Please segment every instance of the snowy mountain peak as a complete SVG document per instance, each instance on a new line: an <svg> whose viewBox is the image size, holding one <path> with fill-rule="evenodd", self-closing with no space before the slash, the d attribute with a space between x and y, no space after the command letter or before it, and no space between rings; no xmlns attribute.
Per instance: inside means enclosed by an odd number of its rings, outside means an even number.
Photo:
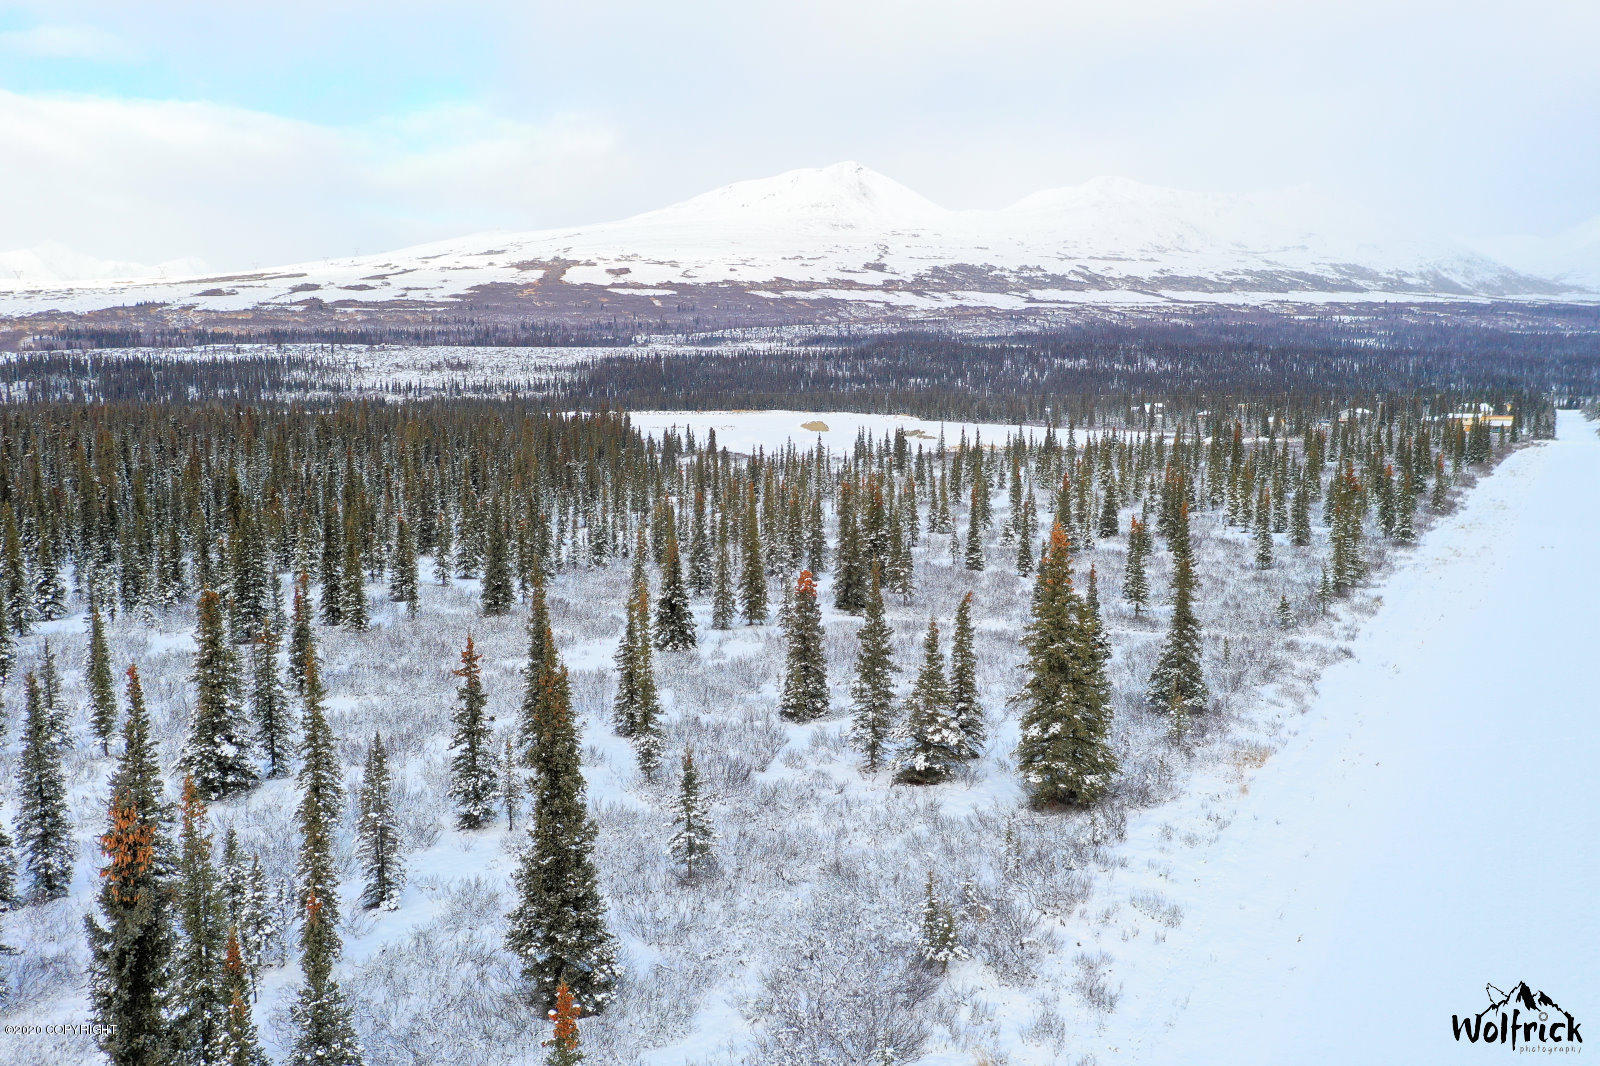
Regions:
<svg viewBox="0 0 1600 1066"><path fill-rule="evenodd" d="M735 182L665 208L639 215L625 222L659 222L742 225L759 227L816 224L837 228L902 228L935 224L950 213L905 186L855 161L846 161L824 167L795 169L767 178Z"/></svg>

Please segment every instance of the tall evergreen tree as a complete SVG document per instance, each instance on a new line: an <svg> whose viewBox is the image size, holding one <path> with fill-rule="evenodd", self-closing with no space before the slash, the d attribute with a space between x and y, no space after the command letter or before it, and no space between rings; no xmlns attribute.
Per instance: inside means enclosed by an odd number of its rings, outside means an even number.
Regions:
<svg viewBox="0 0 1600 1066"><path fill-rule="evenodd" d="M58 739L52 714L36 676L31 672L25 676L25 705L17 796L19 805L18 835L34 898L47 901L65 896L70 885L76 848L72 837L62 765L62 748Z"/></svg>
<svg viewBox="0 0 1600 1066"><path fill-rule="evenodd" d="M481 603L486 616L502 615L510 610L515 597L515 589L509 563L506 533L497 497L489 508L485 533Z"/></svg>
<svg viewBox="0 0 1600 1066"><path fill-rule="evenodd" d="M223 976L225 933L206 810L193 777L186 775L181 805L178 869L174 889L175 916L179 934L173 961L173 983L182 993L173 999L177 1009L172 1019L172 1037L175 1060L187 1066L212 1066L217 1063L227 1006Z"/></svg>
<svg viewBox="0 0 1600 1066"><path fill-rule="evenodd" d="M261 1047L251 1011L251 989L247 969L241 953L237 929L230 928L225 942L224 985L227 1007L216 1062L220 1066L270 1066Z"/></svg>
<svg viewBox="0 0 1600 1066"><path fill-rule="evenodd" d="M109 739L116 727L117 706L112 673L103 622L97 599L91 600L89 649L86 678L90 703L89 717L93 730L101 742L103 754L109 754Z"/></svg>
<svg viewBox="0 0 1600 1066"><path fill-rule="evenodd" d="M461 655L461 664L452 674L463 681L456 694L456 708L452 716L454 731L450 747L452 752L450 794L457 803L457 828L472 830L481 828L494 817L496 780L491 732L491 720L486 713L487 697L481 682L481 656L475 650L470 632Z"/></svg>
<svg viewBox="0 0 1600 1066"><path fill-rule="evenodd" d="M193 777L201 798L211 800L226 797L252 786L258 777L239 699L239 680L236 654L225 633L220 596L209 588L199 596L195 667L192 679L197 689L192 730L180 760L180 767Z"/></svg>
<svg viewBox="0 0 1600 1066"><path fill-rule="evenodd" d="M1149 589L1146 573L1146 563L1151 547L1150 535L1147 524L1137 517L1131 517L1123 589L1123 596L1134 608L1135 617L1139 617L1148 601Z"/></svg>
<svg viewBox="0 0 1600 1066"><path fill-rule="evenodd" d="M578 1004L592 1012L603 1007L611 997L615 980L615 941L606 926L604 905L593 860L596 829L587 809L566 670L551 646L533 683L537 689L535 717L538 738L533 750L536 775L531 843L522 851L515 877L517 904L509 916L506 947L522 961L522 975L535 1002L551 1007L559 985L569 986Z"/></svg>
<svg viewBox="0 0 1600 1066"><path fill-rule="evenodd" d="M414 616L418 609L418 592L419 578L415 534L404 515L397 517L394 562L390 583L390 596L393 601L405 604L408 614Z"/></svg>
<svg viewBox="0 0 1600 1066"><path fill-rule="evenodd" d="M903 733L906 743L898 758L896 779L902 783L921 784L935 783L946 778L961 755L964 745L962 731L952 712L938 627L936 621L930 620L924 643L923 663L906 703Z"/></svg>
<svg viewBox="0 0 1600 1066"><path fill-rule="evenodd" d="M1034 806L1089 805L1105 793L1114 777L1117 763L1109 742L1110 711L1109 690L1085 617L1082 603L1072 586L1069 540L1058 522L1040 562L1033 595L1032 617L1025 641L1028 677L1022 693L1021 737L1015 755Z"/></svg>
<svg viewBox="0 0 1600 1066"><path fill-rule="evenodd" d="M399 830L395 819L387 755L380 735L375 734L368 753L358 803L358 853L364 867L365 883L360 903L367 909L393 910L398 908L400 892L404 882L404 871L400 856Z"/></svg>
<svg viewBox="0 0 1600 1066"><path fill-rule="evenodd" d="M796 583L793 603L786 622L787 636L787 660L779 709L784 716L794 721L811 721L827 716L829 703L820 608L817 602L815 581L810 571L802 570Z"/></svg>
<svg viewBox="0 0 1600 1066"><path fill-rule="evenodd" d="M742 560L739 587L741 611L747 625L756 625L766 622L768 615L768 592L760 536L759 515L753 483L748 491L741 547Z"/></svg>
<svg viewBox="0 0 1600 1066"><path fill-rule="evenodd" d="M978 696L975 632L972 617L973 594L969 590L960 602L955 616L950 663L949 696L951 714L962 734L961 757L968 760L978 757L985 746L987 735L983 711Z"/></svg>
<svg viewBox="0 0 1600 1066"><path fill-rule="evenodd" d="M678 651L696 646L695 623L690 609L688 591L684 582L675 525L669 508L666 512L665 546L663 556L661 597L657 609L654 630L655 646L663 650Z"/></svg>
<svg viewBox="0 0 1600 1066"><path fill-rule="evenodd" d="M363 1051L355 1036L350 1009L331 970L342 948L337 932L339 910L332 841L341 803L341 773L322 703L325 697L314 646L308 646L303 663L305 715L301 738L302 766L298 777L302 796L296 812L302 839L298 866L303 984L290 1013L296 1034L289 1061L292 1066L361 1066Z"/></svg>
<svg viewBox="0 0 1600 1066"><path fill-rule="evenodd" d="M302 570L297 577L292 598L290 641L288 649L288 676L296 695L304 695L304 676L303 672L307 649L311 647L314 640L309 590L309 576Z"/></svg>
<svg viewBox="0 0 1600 1066"><path fill-rule="evenodd" d="M97 916L85 918L90 950L90 999L95 1020L105 1027L97 1037L101 1048L115 1066L161 1066L172 1060L166 1013L168 974L173 947L169 887L165 882L171 866L169 829L170 815L163 800L161 777L149 732L149 723L137 670L130 665L127 675L128 710L123 727L123 750L112 778L107 830L99 840L107 864L102 867Z"/></svg>
<svg viewBox="0 0 1600 1066"><path fill-rule="evenodd" d="M1150 677L1146 701L1154 709L1174 715L1174 731L1181 734L1187 715L1205 710L1208 696L1200 659L1200 626L1193 607L1195 580L1187 533L1187 507L1184 506L1180 520L1183 536L1174 542L1173 612L1161 656Z"/></svg>
<svg viewBox="0 0 1600 1066"><path fill-rule="evenodd" d="M711 865L717 834L710 821L700 789L700 780L690 752L685 750L679 795L674 812L674 832L669 841L669 850L673 859L683 867L684 877L692 879Z"/></svg>
<svg viewBox="0 0 1600 1066"><path fill-rule="evenodd" d="M859 647L852 690L852 734L854 742L865 758L867 769L875 772L884 760L894 718L892 678L896 668L892 658L891 643L892 632L884 617L884 608L878 569L874 567L866 605L866 621L858 635Z"/></svg>
<svg viewBox="0 0 1600 1066"><path fill-rule="evenodd" d="M278 656L278 634L269 622L263 622L251 650L251 710L259 749L267 763L267 778L282 777L287 772L292 742L292 725L287 696L279 673Z"/></svg>

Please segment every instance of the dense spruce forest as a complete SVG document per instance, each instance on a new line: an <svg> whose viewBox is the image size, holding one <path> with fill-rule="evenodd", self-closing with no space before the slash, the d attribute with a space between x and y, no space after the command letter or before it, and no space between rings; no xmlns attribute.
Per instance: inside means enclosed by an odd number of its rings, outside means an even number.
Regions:
<svg viewBox="0 0 1600 1066"><path fill-rule="evenodd" d="M0 365L0 687L10 799L0 829L0 938L19 943L9 994L35 1004L80 991L112 1061L353 1063L467 1060L488 1041L534 1054L550 1011L555 1046L622 1063L683 1036L698 999L717 987L740 999L756 1061L897 1062L927 1045L951 1003L940 978L954 959L979 958L999 983L1021 980L1081 900L1128 810L1169 794L1182 761L1224 756L1258 686L1316 668L1345 601L1507 450L1554 433L1556 407L1600 395L1593 339L1552 332L1394 333L1379 348L1336 326L1250 338L1188 324L1131 331L1115 326L978 338L916 334L605 354L500 399L353 380L329 352L31 352ZM844 454L791 444L735 455L709 431L637 432L628 410L775 406L914 413L953 422L949 434L863 433ZM437 892L442 924L372 950L373 924ZM375 991L421 982L466 1020L442 1031ZM1087 1002L1115 1005L1094 954L1072 961ZM941 786L999 788L995 806L942 808ZM844 858L856 846L903 859L864 870ZM754 968L737 988L722 938ZM965 419L1017 427L987 438ZM448 975L426 969L445 950L457 960ZM824 891L790 890L801 872Z"/></svg>

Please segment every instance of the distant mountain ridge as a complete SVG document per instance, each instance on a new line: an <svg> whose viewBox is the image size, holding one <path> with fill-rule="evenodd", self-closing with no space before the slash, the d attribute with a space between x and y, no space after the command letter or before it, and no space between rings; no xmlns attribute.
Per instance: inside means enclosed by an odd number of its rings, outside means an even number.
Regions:
<svg viewBox="0 0 1600 1066"><path fill-rule="evenodd" d="M957 310L1022 311L1087 304L1157 304L1175 301L1219 302L1559 298L1595 295L1570 284L1524 273L1453 243L1403 236L1297 192L1251 197L1185 192L1109 177L1035 193L1001 209L951 210L858 163L848 162L732 184L669 206L609 223L526 232L490 232L380 254L318 261L259 272L129 283L39 284L0 281L0 313L82 312L137 303L228 315L260 309L492 308L497 311L593 310L647 316L653 309L710 307L732 318L782 308L786 314L861 317L881 313L921 314Z"/></svg>

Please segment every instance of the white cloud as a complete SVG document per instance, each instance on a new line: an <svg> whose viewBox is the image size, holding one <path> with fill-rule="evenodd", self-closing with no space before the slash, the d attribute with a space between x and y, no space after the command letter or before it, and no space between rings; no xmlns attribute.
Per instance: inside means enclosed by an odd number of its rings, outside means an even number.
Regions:
<svg viewBox="0 0 1600 1066"><path fill-rule="evenodd" d="M133 52L124 40L98 27L86 25L43 24L30 27L0 32L0 52L40 58L104 60L129 57Z"/></svg>
<svg viewBox="0 0 1600 1066"><path fill-rule="evenodd" d="M356 126L326 125L209 103L131 100L84 96L37 96L0 91L0 138L10 160L27 162L0 168L0 231L16 246L57 240L95 255L140 260L198 256L222 268L369 251L475 229L536 224L545 205L585 203L621 158L619 138L605 122L574 113L522 121L472 106L440 107Z"/></svg>

